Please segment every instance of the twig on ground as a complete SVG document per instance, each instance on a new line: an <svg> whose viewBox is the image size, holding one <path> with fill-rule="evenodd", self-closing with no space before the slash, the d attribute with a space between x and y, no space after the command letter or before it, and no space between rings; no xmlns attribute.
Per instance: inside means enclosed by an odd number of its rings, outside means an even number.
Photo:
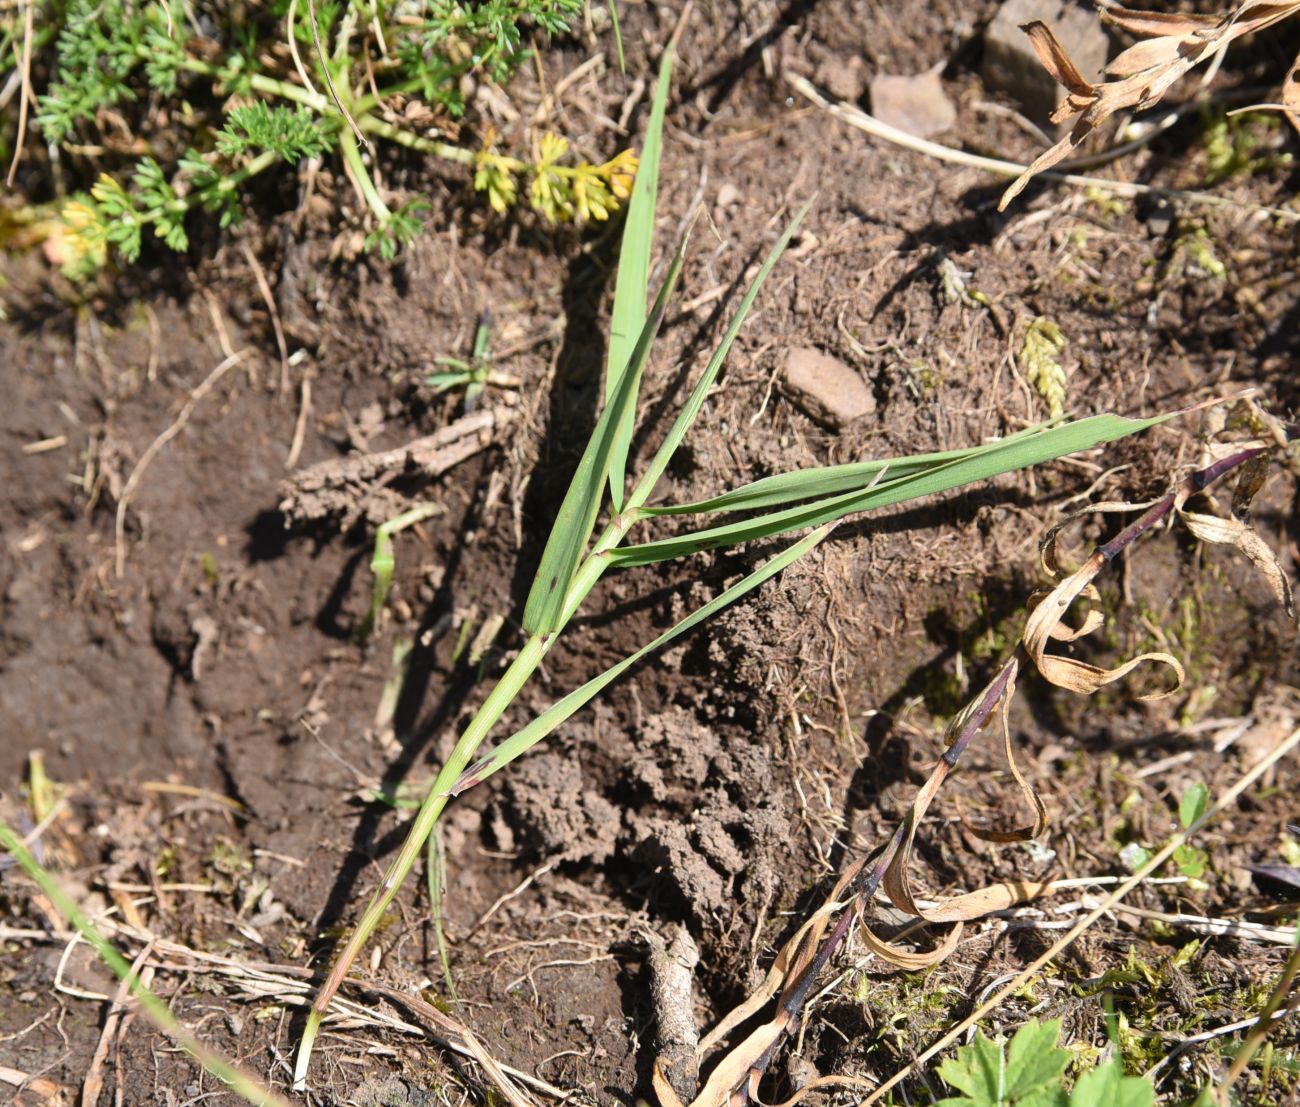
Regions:
<svg viewBox="0 0 1300 1107"><path fill-rule="evenodd" d="M34 49L34 12L37 0L26 0L23 4L24 14L24 34L19 62L21 75L19 115L17 133L14 140L14 153L5 183L9 188L13 188L25 144L26 131L31 104L34 98L31 80L31 62Z"/></svg>
<svg viewBox="0 0 1300 1107"><path fill-rule="evenodd" d="M848 102L830 102L808 81L798 74L786 73L784 78L795 90L836 118L874 137L920 154L953 164L982 170L1003 177L1016 177L1029 168L1020 163L973 154L917 137L884 123ZM1291 221L1300 221L1300 211L1241 202L1227 197L1199 191L1188 191L1067 173L1044 171L1037 176L1079 187L1100 189L1126 198L1151 195L1202 205L1229 207L1266 214Z"/></svg>
<svg viewBox="0 0 1300 1107"><path fill-rule="evenodd" d="M151 941L145 944L132 963L130 975L121 981L114 995L89 1067L82 1084L81 1107L97 1107L103 1084L102 1070L110 1048L131 1014L127 1004L130 995L132 982L138 978L144 987L149 987L149 981L141 974L142 967L153 951L155 943Z"/></svg>
<svg viewBox="0 0 1300 1107"><path fill-rule="evenodd" d="M438 476L490 445L495 431L512 417L508 410L487 408L471 413L436 432L395 449L325 461L293 474L282 483L280 510L292 521L299 524L313 522L340 515L347 517L358 512L357 495L365 492L371 483L388 474L416 472L428 479Z"/></svg>
<svg viewBox="0 0 1300 1107"><path fill-rule="evenodd" d="M118 580L124 576L126 559L125 518L128 505L145 471L163 448L182 431L198 404L216 385L229 369L238 364L254 351L244 348L225 357L191 393L176 419L150 444L134 467L118 499L115 523L115 569Z"/></svg>
<svg viewBox="0 0 1300 1107"><path fill-rule="evenodd" d="M288 348L277 305L263 269L247 240L241 240L240 245L253 273L261 295L268 310L279 352L281 369L280 388L282 394L287 394L290 387Z"/></svg>

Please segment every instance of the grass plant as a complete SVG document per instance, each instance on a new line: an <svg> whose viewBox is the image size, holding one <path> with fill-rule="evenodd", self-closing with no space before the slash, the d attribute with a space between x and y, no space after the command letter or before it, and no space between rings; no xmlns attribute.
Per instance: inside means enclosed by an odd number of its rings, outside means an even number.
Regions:
<svg viewBox="0 0 1300 1107"><path fill-rule="evenodd" d="M296 1087L305 1088L313 1045L329 1003L422 854L450 799L509 765L641 658L716 614L810 552L847 516L927 496L1131 435L1173 416L1135 419L1102 414L1074 422L1052 421L983 445L945 452L782 473L687 505L650 505L652 493L703 407L720 370L765 281L808 212L807 203L794 215L762 264L660 446L629 489L626 476L640 384L657 333L681 271L686 241L673 253L652 308L645 308L652 258L659 148L674 53L665 50L638 178L629 205L618 270L602 411L560 508L527 597L522 620L525 639L431 783L402 845L316 996L301 1041L295 1073ZM801 532L802 536L633 654L565 696L485 754L479 752L499 720L532 677L590 591L607 570L682 558L701 552ZM664 516L685 516L695 528L625 545L633 531ZM711 516L742 517L708 525ZM597 531L601 509L607 509L606 523Z"/></svg>

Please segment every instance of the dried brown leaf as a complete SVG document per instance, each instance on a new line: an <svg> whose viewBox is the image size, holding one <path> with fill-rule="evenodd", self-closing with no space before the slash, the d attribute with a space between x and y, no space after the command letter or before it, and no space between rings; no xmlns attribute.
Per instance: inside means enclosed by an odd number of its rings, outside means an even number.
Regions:
<svg viewBox="0 0 1300 1107"><path fill-rule="evenodd" d="M1144 70L1176 61L1182 55L1184 39L1179 35L1162 35L1156 38L1140 41L1117 55L1106 67L1105 72L1118 77L1129 77Z"/></svg>
<svg viewBox="0 0 1300 1107"><path fill-rule="evenodd" d="M1084 79L1052 32L1040 22L1023 26L1043 67L1067 90L1067 97L1052 115L1053 122L1061 123L1075 114L1079 117L1069 134L1043 153L1005 190L998 207L1003 211L1034 175L1051 168L1079 147L1094 130L1117 111L1149 107L1159 101L1176 81L1196 66L1221 54L1232 41L1300 12L1300 0L1280 4L1265 0L1244 0L1233 11L1216 17L1152 14L1114 7L1103 14L1106 20L1145 39L1121 53L1106 71L1122 79L1094 85Z"/></svg>
<svg viewBox="0 0 1300 1107"><path fill-rule="evenodd" d="M1021 26L1021 30L1029 37L1031 44L1041 63L1051 76L1069 92L1077 96L1089 98L1094 94L1095 86L1084 78L1072 61L1062 45L1045 23L1037 20Z"/></svg>
<svg viewBox="0 0 1300 1107"><path fill-rule="evenodd" d="M1290 619L1295 620L1294 600L1291 585L1273 551L1253 527L1237 519L1225 519L1212 515L1185 511L1179 508L1180 517L1194 535L1204 542L1231 545L1237 548L1258 568Z"/></svg>
<svg viewBox="0 0 1300 1107"><path fill-rule="evenodd" d="M1216 26L1222 20L1222 16L1140 11L1119 7L1107 7L1100 12L1102 20L1138 36L1175 36L1182 37L1197 31Z"/></svg>
<svg viewBox="0 0 1300 1107"><path fill-rule="evenodd" d="M1281 91L1281 102L1285 109L1284 114L1294 129L1300 134L1300 54L1295 60L1284 79Z"/></svg>
<svg viewBox="0 0 1300 1107"><path fill-rule="evenodd" d="M1100 625L1101 620L1095 613L1086 618L1080 628L1072 628L1064 622L1068 610L1078 597L1096 598L1092 582L1105 563L1102 555L1094 553L1080 569L1065 578L1033 608L1027 621L1023 641L1026 650L1038 670L1050 683L1081 694L1090 695L1125 676L1143 663L1148 661L1168 666L1173 672L1177 681L1172 688L1143 698L1150 699L1164 698L1175 693L1183 684L1186 675L1178 660L1166 652L1143 653L1111 669L1101 668L1073 658L1046 652L1051 640L1073 641Z"/></svg>

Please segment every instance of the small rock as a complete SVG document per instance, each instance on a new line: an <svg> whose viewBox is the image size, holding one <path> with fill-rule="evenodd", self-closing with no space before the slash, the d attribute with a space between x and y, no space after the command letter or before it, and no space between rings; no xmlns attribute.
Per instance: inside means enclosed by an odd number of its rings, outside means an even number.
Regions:
<svg viewBox="0 0 1300 1107"><path fill-rule="evenodd" d="M725 182L719 187L716 198L716 204L718 208L725 209L739 204L742 198L740 191L735 185L729 182Z"/></svg>
<svg viewBox="0 0 1300 1107"><path fill-rule="evenodd" d="M1054 81L1040 63L1026 34L1020 29L1023 24L1036 20L1044 22L1061 43L1085 79L1096 82L1108 59L1109 40L1093 7L1070 0L1005 0L985 32L981 77L987 90L1007 92L1019 102L1025 114L1036 123L1048 126L1050 114L1065 96L1065 90Z"/></svg>
<svg viewBox="0 0 1300 1107"><path fill-rule="evenodd" d="M865 64L860 56L854 55L846 59L838 56L831 56L819 65L814 75L814 82L837 100L855 102L859 101L865 92L867 84L867 74Z"/></svg>
<svg viewBox="0 0 1300 1107"><path fill-rule="evenodd" d="M839 430L860 419L875 412L877 404L872 391L855 371L838 360L813 348L794 348L788 352L782 374L783 387L789 398L812 417L832 429Z"/></svg>
<svg viewBox="0 0 1300 1107"><path fill-rule="evenodd" d="M1171 229L1173 224L1175 213L1173 206L1168 200L1160 198L1146 216L1146 223L1149 233L1156 237L1165 237Z"/></svg>
<svg viewBox="0 0 1300 1107"><path fill-rule="evenodd" d="M880 121L921 138L929 138L948 130L956 121L956 110L944 91L937 68L914 76L879 75L870 82L871 113Z"/></svg>

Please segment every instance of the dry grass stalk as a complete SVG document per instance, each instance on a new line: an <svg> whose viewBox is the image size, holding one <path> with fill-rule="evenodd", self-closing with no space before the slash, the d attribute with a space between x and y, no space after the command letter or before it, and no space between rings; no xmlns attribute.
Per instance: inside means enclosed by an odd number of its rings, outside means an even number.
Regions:
<svg viewBox="0 0 1300 1107"><path fill-rule="evenodd" d="M1051 168L1075 151L1100 124L1120 110L1149 108L1158 102L1180 78L1200 64L1217 61L1232 42L1300 12L1300 2L1270 2L1266 0L1244 0L1236 9L1217 15L1133 11L1119 6L1104 8L1101 19L1137 37L1140 41L1122 52L1105 69L1115 79L1094 84L1083 77L1051 30L1039 20L1023 26L1042 65L1068 94L1050 118L1056 125L1078 116L1070 132L1033 162L1006 190L998 206L1003 211L1034 175ZM1281 108L1295 127L1300 127L1300 57L1283 83Z"/></svg>

